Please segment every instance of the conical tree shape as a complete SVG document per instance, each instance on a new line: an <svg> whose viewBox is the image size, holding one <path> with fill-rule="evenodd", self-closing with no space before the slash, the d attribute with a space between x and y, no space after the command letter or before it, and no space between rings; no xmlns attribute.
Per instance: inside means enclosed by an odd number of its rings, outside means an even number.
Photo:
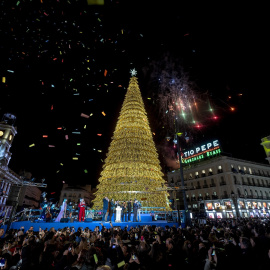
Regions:
<svg viewBox="0 0 270 270"><path fill-rule="evenodd" d="M131 77L127 91L116 127L108 153L104 163L103 168L93 203L95 209L102 209L102 201L105 196L116 201L124 201L137 199L141 202L143 207L149 207L154 210L169 210L168 192L165 189L165 182L158 157L158 154L156 149L154 143L140 91L136 77Z"/></svg>

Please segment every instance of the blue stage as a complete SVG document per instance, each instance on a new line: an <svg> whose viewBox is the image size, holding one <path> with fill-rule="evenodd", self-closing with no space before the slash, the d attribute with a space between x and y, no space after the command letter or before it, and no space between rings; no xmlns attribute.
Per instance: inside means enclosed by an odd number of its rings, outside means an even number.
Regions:
<svg viewBox="0 0 270 270"><path fill-rule="evenodd" d="M84 229L84 228L88 227L89 229L93 231L97 225L101 230L102 226L101 223L107 228L111 227L109 222L96 221L88 222L76 222L78 221L72 222L63 223L61 222L41 222L23 221L19 221L17 222L13 222L11 225L10 229L19 229L23 226L25 231L29 229L32 225L34 229L34 231L39 231L39 228L42 228L43 230L47 228L48 230L53 227L57 230L60 228L69 227L74 227L76 231L80 227ZM169 222L162 220L158 221L154 221L146 222L145 221L139 222L112 222L113 227L114 226L121 227L121 230L122 229L127 226L128 226L128 230L131 226L132 227L147 225L151 225L150 226L154 225L158 227L163 227L163 228L167 225L170 227L174 226L179 227L179 224L175 222Z"/></svg>

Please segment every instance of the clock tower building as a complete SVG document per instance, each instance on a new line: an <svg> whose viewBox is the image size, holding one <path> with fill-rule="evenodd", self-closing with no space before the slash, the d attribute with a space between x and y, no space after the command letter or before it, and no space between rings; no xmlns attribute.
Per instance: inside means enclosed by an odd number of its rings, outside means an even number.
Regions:
<svg viewBox="0 0 270 270"><path fill-rule="evenodd" d="M1 123L0 121L0 166L3 170L7 170L8 169L8 165L11 157L10 148L12 144L14 137L15 136L17 132L16 127L14 127L14 123L16 119L16 118L13 114L7 113L3 116Z"/></svg>

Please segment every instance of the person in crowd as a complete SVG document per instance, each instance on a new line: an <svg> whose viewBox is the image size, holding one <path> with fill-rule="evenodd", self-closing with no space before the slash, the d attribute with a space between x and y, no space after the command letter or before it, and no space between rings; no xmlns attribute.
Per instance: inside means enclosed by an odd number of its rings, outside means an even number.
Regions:
<svg viewBox="0 0 270 270"><path fill-rule="evenodd" d="M109 201L108 197L104 197L103 200L103 212L102 221L106 222L107 220L107 215L108 217L107 212L109 205Z"/></svg>
<svg viewBox="0 0 270 270"><path fill-rule="evenodd" d="M78 206L79 210L79 218L78 216L79 222L80 222L85 220L85 212L86 204L83 198L81 198Z"/></svg>
<svg viewBox="0 0 270 270"><path fill-rule="evenodd" d="M131 218L132 204L132 200L129 200L127 204L127 208L128 218L128 222L131 222Z"/></svg>
<svg viewBox="0 0 270 270"><path fill-rule="evenodd" d="M63 218L66 218L67 200L68 199L64 199L62 204L61 207L60 211L56 219L55 218L55 222L61 222L59 221Z"/></svg>

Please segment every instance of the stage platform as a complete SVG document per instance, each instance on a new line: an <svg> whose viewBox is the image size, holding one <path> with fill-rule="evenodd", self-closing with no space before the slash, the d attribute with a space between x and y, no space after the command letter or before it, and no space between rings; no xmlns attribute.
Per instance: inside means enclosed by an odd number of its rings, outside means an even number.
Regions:
<svg viewBox="0 0 270 270"><path fill-rule="evenodd" d="M48 230L52 227L54 227L56 231L60 228L69 227L74 227L76 231L80 227L84 229L84 228L88 227L89 229L93 231L97 225L101 229L102 227L101 222L106 228L110 228L110 223L108 222L97 221L87 222L76 222L78 221L64 223L60 222L44 222L22 221L12 222L10 229L19 229L23 226L25 231L28 230L32 225L34 229L34 231L39 231L39 228L42 228L43 230L47 228ZM164 220L158 220L156 221L150 221L144 222L146 221L138 222L112 222L113 227L114 226L121 227L121 230L122 229L128 225L128 228L133 227L146 225L150 225L150 226L154 225L158 227L163 227L163 228L167 225L170 227L174 226L179 227L179 223L175 222L168 222Z"/></svg>

